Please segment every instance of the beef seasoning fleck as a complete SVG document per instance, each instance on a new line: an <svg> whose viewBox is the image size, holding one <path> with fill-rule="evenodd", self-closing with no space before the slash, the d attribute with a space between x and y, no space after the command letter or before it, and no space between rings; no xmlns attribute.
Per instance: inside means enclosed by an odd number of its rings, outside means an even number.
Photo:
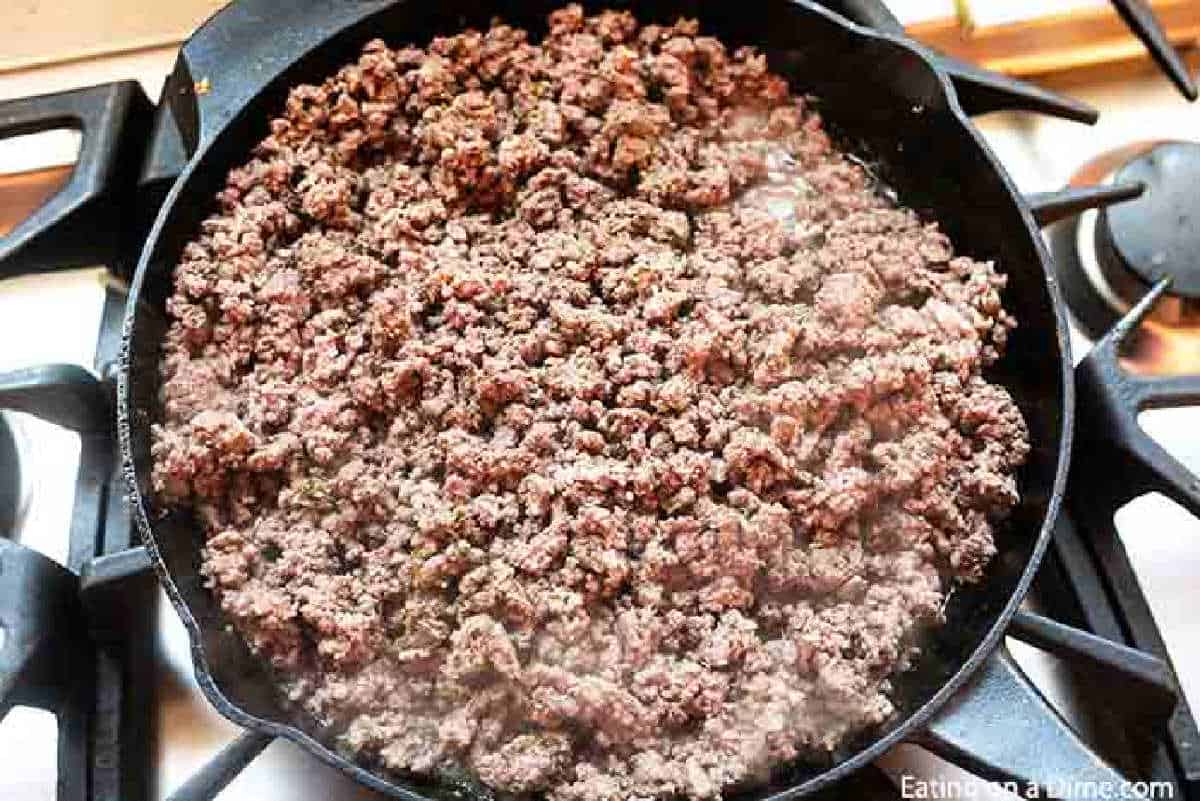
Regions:
<svg viewBox="0 0 1200 801"><path fill-rule="evenodd" d="M378 40L321 85L297 86L250 160L234 171L177 267L162 369L161 422L154 430L155 488L162 504L193 507L207 534L202 571L229 621L284 680L289 701L341 732L341 746L395 771L470 771L494 789L567 801L720 797L726 787L763 778L774 765L826 751L892 715L889 679L917 659L921 632L940 623L940 606L955 582L980 582L994 553L993 530L1018 500L1015 474L1029 451L1025 422L1007 391L983 377L1015 323L1000 303L1005 278L991 264L956 255L945 234L877 193L865 168L833 145L817 112L751 48L730 51L691 21L641 26L627 13L566 7L552 14L542 42L503 24L394 50Z"/></svg>

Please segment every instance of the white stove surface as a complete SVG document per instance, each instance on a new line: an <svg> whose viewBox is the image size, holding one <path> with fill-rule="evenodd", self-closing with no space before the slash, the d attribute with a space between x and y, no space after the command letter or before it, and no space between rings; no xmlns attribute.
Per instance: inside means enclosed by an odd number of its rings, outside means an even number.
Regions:
<svg viewBox="0 0 1200 801"><path fill-rule="evenodd" d="M1107 86L1075 88L1073 94L1101 108L1101 123L1091 128L1030 115L998 114L981 120L981 127L1020 187L1028 192L1059 188L1078 165L1108 148L1154 135L1200 140L1200 108L1186 105L1161 78L1150 77ZM1130 504L1117 515L1117 523L1167 641L1184 690L1194 709L1200 708L1200 620L1194 615L1194 578L1200 574L1200 522L1166 499L1149 495ZM87 270L0 282L0 369L61 361L91 366L102 297L103 270ZM195 685L185 632L165 598L160 598L158 649L158 798L165 798L239 731L207 705ZM11 415L21 441L28 500L18 539L60 561L64 560L78 451L77 437L22 415ZM289 743L278 741L229 785L220 801L253 801L278 798L294 801L354 801L379 798ZM54 717L31 710L17 709L0 726L0 799L51 801L55 796ZM1142 420L1147 431L1192 469L1200 471L1200 414L1194 409L1148 413ZM913 746L900 746L880 764L890 773L942 779L961 777L957 770ZM1052 700L1066 703L1055 661L1020 643L1011 643L1014 654ZM1087 350L1088 342L1076 336L1076 360Z"/></svg>

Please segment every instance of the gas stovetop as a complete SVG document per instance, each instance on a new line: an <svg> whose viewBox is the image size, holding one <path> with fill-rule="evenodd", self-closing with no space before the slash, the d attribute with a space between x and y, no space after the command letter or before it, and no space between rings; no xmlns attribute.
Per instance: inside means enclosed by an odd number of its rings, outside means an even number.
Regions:
<svg viewBox="0 0 1200 801"><path fill-rule="evenodd" d="M1080 422L1089 457L1074 465L1069 500L1028 605L1010 630L1008 670L1028 672L1040 690L1012 696L1013 704L1053 704L1080 736L1130 779L1147 780L1155 796L1200 799L1200 737L1186 698L1200 699L1200 648L1189 600L1200 563L1200 485L1186 468L1200 469L1200 416L1185 408L1139 414L1143 408L1184 406L1200 399L1200 317L1196 312L1195 228L1178 219L1195 201L1191 174L1199 165L1200 119L1164 81L1136 80L1067 98L958 63L944 62L965 108L974 113L997 111L978 123L1044 224L1073 316ZM120 345L124 279L150 214L186 161L189 144L174 121L187 110L177 99L194 91L193 75L213 66L230 32L261 25L263 0L241 0L190 39L157 113L127 88L110 99L125 109L112 128L122 142L145 136L151 144L135 158L137 213L100 215L113 229L51 265L40 247L0 240L0 274L37 273L0 282L0 369L37 368L47 390L26 396L3 393L0 423L0 537L0 621L0 750L0 798L71 801L199 800L224 787L219 799L375 799L380 797L287 743L244 734L210 708L194 684L186 634L150 573L148 561L131 534L111 431L111 373ZM1030 777L1070 798L1086 793L1053 786L1056 768L1080 758L1070 728L1015 732L1002 721L981 721L965 697L935 728L932 750L905 744L830 795L880 798L962 792L963 769ZM210 131L283 64L260 61L197 126ZM897 24L877 2L832 0L826 4L873 27L895 32ZM1139 29L1184 93L1195 93L1185 73L1143 20ZM1004 744L1015 736L1046 739L1039 760L1015 765ZM279 10L275 29L292 30L304 17ZM46 272L46 267L101 262L111 268ZM0 136L21 108L0 103ZM329 29L346 23L354 9L328 14ZM1140 3L1121 2L1128 19L1138 20ZM59 237L82 236L65 217ZM132 158L126 149L106 155L124 164ZM1148 376L1175 376L1169 384L1147 382ZM118 199L98 195L88 202L100 206ZM983 676L1009 689L1026 685Z"/></svg>

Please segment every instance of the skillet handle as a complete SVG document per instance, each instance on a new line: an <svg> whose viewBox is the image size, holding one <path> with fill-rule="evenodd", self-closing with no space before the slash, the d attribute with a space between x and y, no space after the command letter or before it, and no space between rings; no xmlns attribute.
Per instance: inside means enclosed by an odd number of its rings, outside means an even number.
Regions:
<svg viewBox="0 0 1200 801"><path fill-rule="evenodd" d="M885 4L879 0L827 0L823 5L861 25L886 33L904 36L905 32L904 26Z"/></svg>
<svg viewBox="0 0 1200 801"><path fill-rule="evenodd" d="M168 797L168 801L213 801L229 783L259 755L273 740L272 736L251 730L247 730L230 743L199 771L188 779Z"/></svg>
<svg viewBox="0 0 1200 801"><path fill-rule="evenodd" d="M37 133L60 128L80 129L82 138L78 159L66 186L0 240L0 278L27 273L105 264L115 266L120 273L134 255L131 250L136 247L133 203L140 164L152 121L152 105L136 81L122 81L85 88L0 102L0 138Z"/></svg>
<svg viewBox="0 0 1200 801"><path fill-rule="evenodd" d="M998 782L1015 782L1021 795L1030 787L1038 788L1039 796L1073 801L1098 797L1139 798L1132 784L1083 741L1028 679L1003 645L984 662L972 680L952 699L917 738L918 743L941 757L985 779ZM1112 795L1097 796L1097 789L1108 787Z"/></svg>

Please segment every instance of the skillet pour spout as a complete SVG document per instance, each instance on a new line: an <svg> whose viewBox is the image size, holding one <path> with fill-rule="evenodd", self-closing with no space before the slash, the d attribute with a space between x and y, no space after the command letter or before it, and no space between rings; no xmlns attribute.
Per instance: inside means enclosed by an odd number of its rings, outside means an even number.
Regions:
<svg viewBox="0 0 1200 801"><path fill-rule="evenodd" d="M1000 552L986 581L955 593L945 609L947 624L933 633L914 669L895 678L895 717L831 757L827 764L800 762L780 768L767 784L739 793L738 798L781 800L810 794L862 769L900 741L915 741L987 777L1046 787L1082 782L1119 782L1121 777L1081 741L1024 676L1001 645L1047 547L1063 495L1071 441L1073 397L1065 315L1034 216L965 114L950 78L933 55L895 34L871 31L806 0L753 3L752 7L665 0L630 5L643 22L670 22L680 16L697 17L708 32L732 44L753 44L766 54L773 69L820 99L823 116L906 204L938 219L961 253L995 261L1008 279L1005 301L1021 322L992 378L1009 388L1028 422L1033 451L1019 478L1022 501L996 538ZM349 759L279 702L271 677L229 629L198 573L203 536L189 516L157 506L150 489L150 431L159 402L158 362L173 268L229 169L263 136L268 115L280 106L289 86L323 77L351 59L365 41L381 36L391 42L420 42L470 26L484 28L495 15L538 36L557 1L426 4L370 0L313 11L314 3L300 2L263 14L256 0L241 0L208 22L202 35L184 47L173 80L183 91L167 93L186 165L169 190L147 238L130 288L124 353L118 376L118 430L135 519L162 583L190 634L199 685L218 711L251 732L221 755L229 764L191 782L182 798L208 798L272 737L286 737L375 790L402 799L443 798L464 789L421 777L395 775ZM196 76L216 75L208 95L190 93ZM1043 620L1026 616L1024 626L1054 641ZM627 3L587 3L589 12Z"/></svg>

